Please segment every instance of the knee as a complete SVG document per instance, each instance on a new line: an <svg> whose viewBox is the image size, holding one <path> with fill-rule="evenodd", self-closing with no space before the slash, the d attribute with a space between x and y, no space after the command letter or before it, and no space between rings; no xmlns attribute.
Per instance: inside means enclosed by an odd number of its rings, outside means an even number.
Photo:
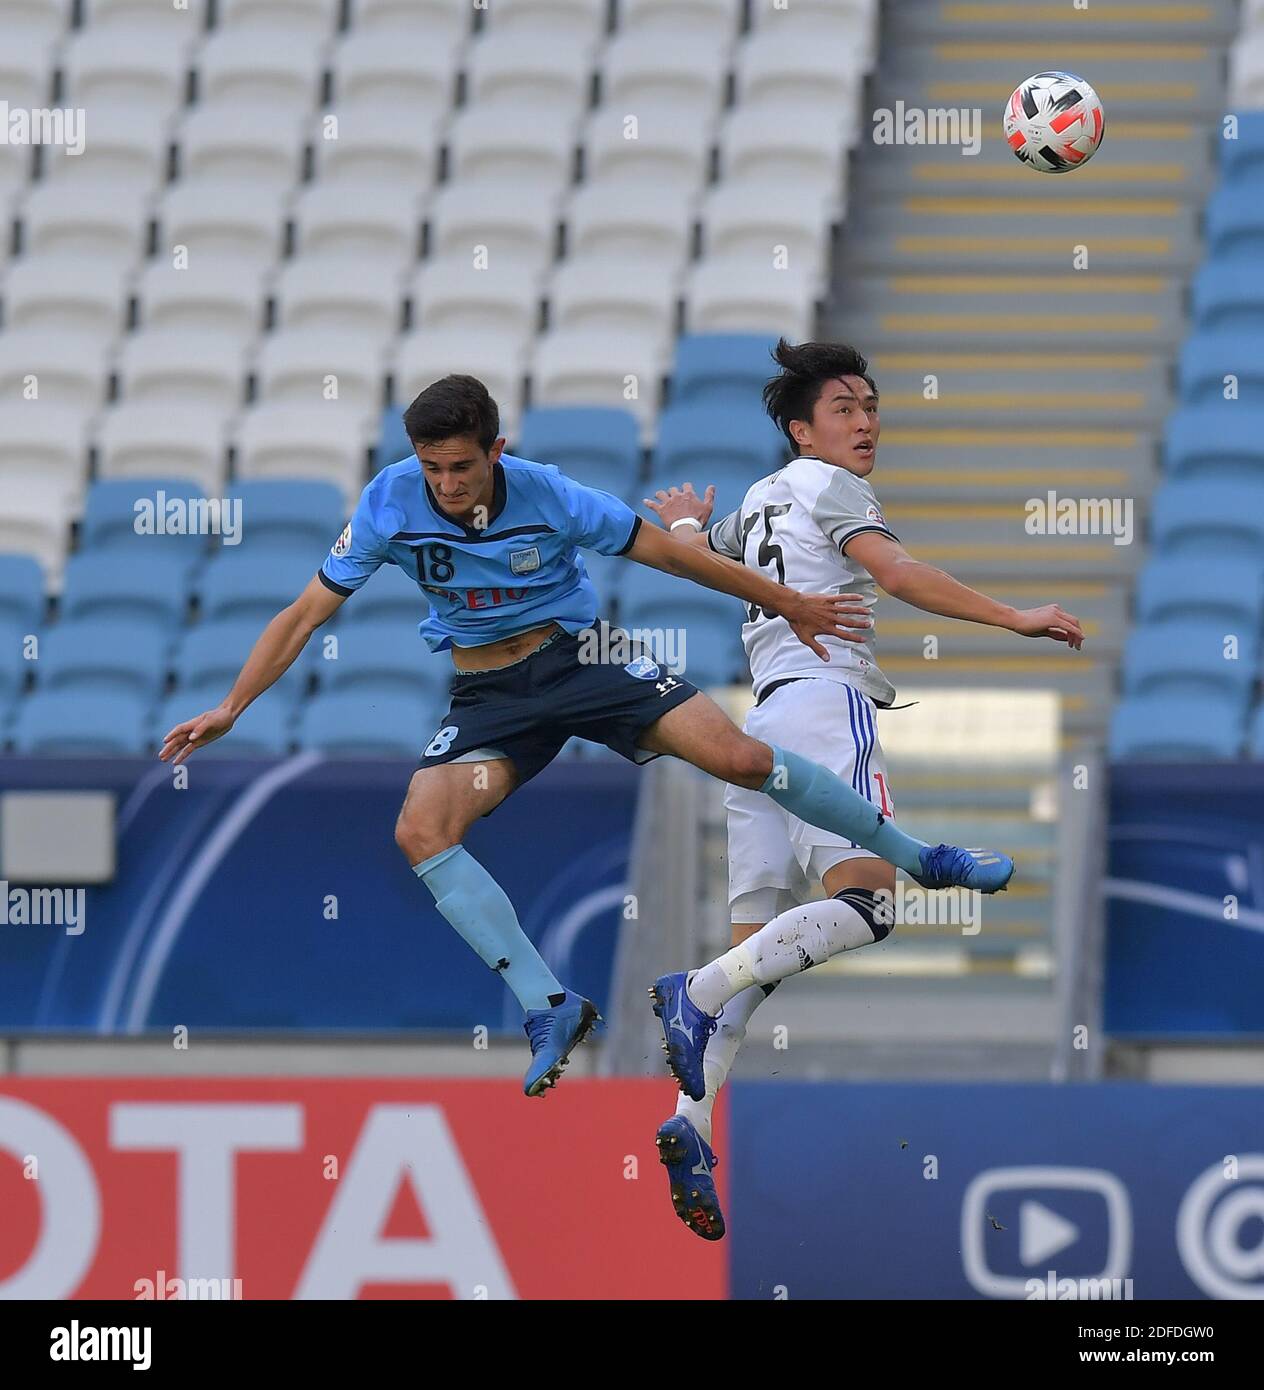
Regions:
<svg viewBox="0 0 1264 1390"><path fill-rule="evenodd" d="M395 827L395 842L410 864L416 865L462 841L461 827L447 823L444 817L431 811L425 804L410 798L401 811Z"/></svg>
<svg viewBox="0 0 1264 1390"><path fill-rule="evenodd" d="M761 789L773 770L773 756L770 746L754 738L744 737L735 742L728 756L725 777L731 783L755 790Z"/></svg>

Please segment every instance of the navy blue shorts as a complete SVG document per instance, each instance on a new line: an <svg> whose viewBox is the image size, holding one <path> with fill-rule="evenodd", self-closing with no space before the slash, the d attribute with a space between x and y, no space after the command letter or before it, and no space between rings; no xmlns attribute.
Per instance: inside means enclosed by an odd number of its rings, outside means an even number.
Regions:
<svg viewBox="0 0 1264 1390"><path fill-rule="evenodd" d="M638 765L659 755L637 746L637 740L650 724L697 693L696 687L658 664L651 655L641 655L626 664L580 661L580 636L560 632L522 660L497 670L455 673L449 712L422 754L420 768L503 755L513 761L520 786L548 765L572 735L604 745Z"/></svg>

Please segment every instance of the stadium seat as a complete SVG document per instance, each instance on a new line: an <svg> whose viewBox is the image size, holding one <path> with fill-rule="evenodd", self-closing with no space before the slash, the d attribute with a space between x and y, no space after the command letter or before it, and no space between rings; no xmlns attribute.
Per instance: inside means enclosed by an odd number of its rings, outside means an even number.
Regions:
<svg viewBox="0 0 1264 1390"><path fill-rule="evenodd" d="M206 103L192 108L182 121L177 137L181 175L186 180L233 182L266 198L277 198L299 180L302 172L301 152L304 142L302 117L280 107L264 103L229 103Z"/></svg>
<svg viewBox="0 0 1264 1390"><path fill-rule="evenodd" d="M231 619L256 620L261 626L294 601L311 580L324 557L291 551L276 553L254 550L237 553L236 548L224 548L211 559L195 583L202 623Z"/></svg>
<svg viewBox="0 0 1264 1390"><path fill-rule="evenodd" d="M1186 339L1181 349L1179 361L1180 398L1187 406L1224 402L1231 385L1237 397L1230 402L1235 410L1241 405L1256 407L1264 405L1264 363L1258 350L1259 338L1257 332L1219 332L1198 333Z"/></svg>
<svg viewBox="0 0 1264 1390"><path fill-rule="evenodd" d="M746 406L759 401L763 387L775 369L770 354L775 340L761 334L698 334L682 336L678 341L671 376L671 400L673 405L739 403Z"/></svg>
<svg viewBox="0 0 1264 1390"><path fill-rule="evenodd" d="M39 691L86 689L134 694L150 703L160 694L165 681L170 634L166 624L95 618L63 621L48 629L40 639L39 660L33 664Z"/></svg>
<svg viewBox="0 0 1264 1390"><path fill-rule="evenodd" d="M572 37L578 35L594 44L606 30L607 0L496 0L491 22L493 32L523 36L550 33Z"/></svg>
<svg viewBox="0 0 1264 1390"><path fill-rule="evenodd" d="M323 62L319 37L304 34L291 26L271 28L220 26L202 43L195 60L199 100L223 107L240 102L248 104L265 103L279 112L305 115L314 109L319 99Z"/></svg>
<svg viewBox="0 0 1264 1390"><path fill-rule="evenodd" d="M840 114L855 119L862 89L864 72L871 58L844 27L813 28L809 39L803 30L775 32L770 24L768 32L754 31L738 44L735 61L736 91L739 106L762 107L765 121L769 113L797 105L815 107L823 124L828 125L824 115Z"/></svg>
<svg viewBox="0 0 1264 1390"><path fill-rule="evenodd" d="M568 255L582 257L626 257L643 262L656 261L681 268L690 255L693 233L693 217L688 197L646 198L646 190L639 180L596 179L574 189L565 213Z"/></svg>
<svg viewBox="0 0 1264 1390"><path fill-rule="evenodd" d="M444 329L478 331L502 331L517 341L525 341L537 330L540 321L541 277L535 265L503 257L489 258L486 267L475 266L468 254L433 258L423 263L409 283L408 293L412 303L412 324L419 329Z"/></svg>
<svg viewBox="0 0 1264 1390"><path fill-rule="evenodd" d="M0 475L18 479L36 475L46 482L60 485L66 507L75 512L79 510L88 472L88 457L85 413L74 409L66 409L39 401L27 401L17 404L0 406Z"/></svg>
<svg viewBox="0 0 1264 1390"><path fill-rule="evenodd" d="M0 474L0 553L6 552L33 557L42 567L53 590L58 589L69 538L70 513L66 500L63 484L58 480L29 475L21 477Z"/></svg>
<svg viewBox="0 0 1264 1390"><path fill-rule="evenodd" d="M90 181L68 180L31 185L18 212L22 242L28 256L89 256L94 264L128 271L145 252L147 225L142 198L130 192Z"/></svg>
<svg viewBox="0 0 1264 1390"><path fill-rule="evenodd" d="M89 29L98 30L111 29L148 39L153 37L162 42L169 31L188 36L192 41L199 38L206 22L207 0L187 0L182 8L153 5L152 0L81 0L83 23Z"/></svg>
<svg viewBox="0 0 1264 1390"><path fill-rule="evenodd" d="M316 405L266 404L255 406L243 414L235 436L237 475L243 479L304 479L328 483L341 490L345 511L349 514L365 482L365 454L373 414L334 402L323 402Z"/></svg>
<svg viewBox="0 0 1264 1390"><path fill-rule="evenodd" d="M1222 400L1218 403L1182 408L1168 418L1165 435L1164 461L1168 473L1175 477L1189 477L1264 481L1264 408Z"/></svg>
<svg viewBox="0 0 1264 1390"><path fill-rule="evenodd" d="M550 326L556 329L600 332L659 343L665 353L675 336L679 311L679 275L676 267L659 260L644 261L616 256L570 257L556 267L546 288Z"/></svg>
<svg viewBox="0 0 1264 1390"><path fill-rule="evenodd" d="M509 179L536 183L541 188L559 192L572 178L576 118L568 112L517 107L508 108L513 117L506 120L506 108L490 104L463 108L454 117L447 138L450 177L459 180L473 179L486 180Z"/></svg>
<svg viewBox="0 0 1264 1390"><path fill-rule="evenodd" d="M203 492L180 478L152 476L96 481L89 486L79 542L83 551L99 550L119 552L136 548L140 553L174 555L190 569L207 555L207 535L187 533L188 520L204 516L208 522L212 519ZM137 530L152 516L155 534ZM186 526L184 533L175 529L177 522Z"/></svg>
<svg viewBox="0 0 1264 1390"><path fill-rule="evenodd" d="M658 338L582 329L551 331L537 340L531 370L534 402L541 405L597 405L630 410L640 422L643 434L648 434L659 405L666 354Z"/></svg>
<svg viewBox="0 0 1264 1390"><path fill-rule="evenodd" d="M700 496L710 483L716 486L714 521L740 506L745 493L754 482L783 466L787 446L778 429L754 401L740 410L731 405L675 405L661 413L648 488L652 490L691 481Z"/></svg>
<svg viewBox="0 0 1264 1390"><path fill-rule="evenodd" d="M704 685L724 684L741 676L743 655L740 637L745 608L739 600L661 572L631 563L620 590L620 617L622 626L635 635L637 630L660 634L655 650L660 659L672 656L672 645L683 639L684 671L686 678Z"/></svg>
<svg viewBox="0 0 1264 1390"><path fill-rule="evenodd" d="M310 666L323 693L362 690L392 691L403 695L424 694L433 698L445 698L454 670L448 655L431 653L420 636L393 620L348 623L329 635L328 644L320 642L320 633L313 642L314 653Z"/></svg>
<svg viewBox="0 0 1264 1390"><path fill-rule="evenodd" d="M1151 560L1138 576L1136 592L1137 621L1143 624L1184 620L1196 620L1219 625L1221 631L1246 630L1257 631L1264 608L1264 576L1256 562L1241 558L1209 556L1195 565L1160 556Z"/></svg>
<svg viewBox="0 0 1264 1390"><path fill-rule="evenodd" d="M222 27L253 33L281 29L304 38L319 40L328 37L337 25L342 0L217 0L217 23Z"/></svg>
<svg viewBox="0 0 1264 1390"><path fill-rule="evenodd" d="M526 340L493 330L472 330L441 328L410 333L399 341L393 372L394 395L400 402L411 402L422 389L450 373L474 374L484 381L500 409L502 435L515 438L522 407L524 358Z"/></svg>
<svg viewBox="0 0 1264 1390"><path fill-rule="evenodd" d="M1215 481L1169 481L1155 493L1151 522L1154 550L1163 558L1192 556L1241 557L1259 563L1264 562L1264 483Z"/></svg>
<svg viewBox="0 0 1264 1390"><path fill-rule="evenodd" d="M1231 47L1229 55L1229 75L1228 98L1229 105L1234 109L1255 108L1264 100L1264 34L1248 33L1239 37Z"/></svg>
<svg viewBox="0 0 1264 1390"><path fill-rule="evenodd" d="M1258 180L1264 172L1264 112L1257 110L1242 110L1235 113L1238 124L1237 139L1220 139L1220 166L1223 179L1230 186ZM1264 95L1263 83L1260 94Z"/></svg>
<svg viewBox="0 0 1264 1390"><path fill-rule="evenodd" d="M419 32L427 34L427 44L432 42L450 47L470 32L474 10L465 0L351 0L352 22L356 30L394 31L393 37L414 36Z"/></svg>
<svg viewBox="0 0 1264 1390"><path fill-rule="evenodd" d="M830 227L832 210L826 195L816 202L808 195L788 202L779 194L784 185L780 180L775 185L758 176L731 178L709 190L700 212L703 252L707 256L771 260L775 254L792 269L806 269L820 290L824 289L831 251Z"/></svg>
<svg viewBox="0 0 1264 1390"><path fill-rule="evenodd" d="M637 180L646 188L643 196L676 200L694 195L704 183L709 171L713 141L711 120L698 120L691 109L659 101L636 112L635 138L629 138L629 115L617 106L604 106L589 116L583 135L585 178L591 180L628 182Z"/></svg>
<svg viewBox="0 0 1264 1390"><path fill-rule="evenodd" d="M283 208L284 190L261 188L250 182L239 183L230 178L201 178L184 180L168 189L158 205L159 246L188 246L190 259L229 260L253 271L269 270L282 251L284 220Z"/></svg>
<svg viewBox="0 0 1264 1390"><path fill-rule="evenodd" d="M438 190L428 213L430 257L463 257L470 263L475 247L486 247L486 262L490 267L509 259L540 270L553 259L557 240L559 193L554 187L514 178L480 178L448 183Z"/></svg>
<svg viewBox="0 0 1264 1390"><path fill-rule="evenodd" d="M176 692L183 692L186 708L207 700L205 707L213 706L223 700L275 610L266 616L244 616L203 621L184 632L170 662L176 681ZM310 660L300 658L279 679L272 688L290 711L309 685ZM185 718L198 711L190 708Z"/></svg>
<svg viewBox="0 0 1264 1390"><path fill-rule="evenodd" d="M284 757L293 744L294 706L273 687L255 700L237 719L228 735L207 744L196 752L197 761L207 758L219 759ZM230 688L229 683L190 690L178 690L167 697L159 706L149 724L149 740L154 749L159 748L166 733L179 724L219 705Z"/></svg>
<svg viewBox="0 0 1264 1390"><path fill-rule="evenodd" d="M609 556L584 548L580 553L580 558L598 596L598 617L609 620L616 616L620 602L623 585L628 571L636 563L619 556Z"/></svg>
<svg viewBox="0 0 1264 1390"><path fill-rule="evenodd" d="M321 183L305 186L296 201L292 218L299 257L358 258L364 263L401 269L416 259L421 243L422 220L419 200L388 187L357 186L354 198L342 185Z"/></svg>
<svg viewBox="0 0 1264 1390"><path fill-rule="evenodd" d="M687 327L689 332L756 333L784 335L795 342L810 338L814 322L816 283L808 269L776 268L772 254L757 258L748 256L708 258L694 266L687 279L685 293Z"/></svg>
<svg viewBox="0 0 1264 1390"><path fill-rule="evenodd" d="M1217 190L1207 202L1205 210L1205 237L1208 255L1213 262L1257 263L1264 248L1264 189L1253 185L1248 187L1223 187Z"/></svg>
<svg viewBox="0 0 1264 1390"><path fill-rule="evenodd" d="M383 402L386 338L373 334L344 332L330 329L310 330L300 329L280 329L263 337L254 368L259 401L302 405L317 412L334 404L366 414L377 411Z"/></svg>
<svg viewBox="0 0 1264 1390"><path fill-rule="evenodd" d="M407 120L401 120L399 111L391 107L359 106L336 113L337 126L326 125L327 117L318 117L313 126L313 142L319 181L351 185L369 183L392 185L416 192L427 189L437 177L436 159L441 121L439 114L428 114L424 108L409 112Z"/></svg>
<svg viewBox="0 0 1264 1390"><path fill-rule="evenodd" d="M125 99L95 102L85 126L90 126L90 137L86 132L81 153L73 154L69 145L49 146L46 177L53 181L72 180L99 188L110 187L113 196L136 195L148 192L163 182L167 173L171 140L167 120L154 120L152 112L144 105Z"/></svg>
<svg viewBox="0 0 1264 1390"><path fill-rule="evenodd" d="M417 760L436 730L447 708L446 698L366 688L315 696L301 709L297 731L301 747L318 749L331 757L396 757Z"/></svg>
<svg viewBox="0 0 1264 1390"><path fill-rule="evenodd" d="M23 256L14 263L3 285L5 330L24 329L36 332L66 332L107 347L126 328L127 300L122 269L69 253Z"/></svg>
<svg viewBox="0 0 1264 1390"><path fill-rule="evenodd" d="M175 629L184 621L188 602L188 568L180 558L167 554L152 554L138 546L125 560L110 550L88 550L68 558L59 612L64 623L94 622L143 624L151 629Z"/></svg>
<svg viewBox="0 0 1264 1390"><path fill-rule="evenodd" d="M1184 697L1159 696L1126 698L1117 704L1111 718L1108 746L1111 759L1118 761L1132 759L1156 761L1190 760L1205 761L1230 761L1239 757L1244 737L1245 705L1238 698L1221 695L1200 697L1196 702Z"/></svg>
<svg viewBox="0 0 1264 1390"><path fill-rule="evenodd" d="M1243 277L1240 266L1233 264L1219 264L1213 261L1199 269L1193 284L1192 310L1195 326L1201 331L1249 331L1257 333L1264 327L1264 292L1251 277Z"/></svg>
<svg viewBox="0 0 1264 1390"><path fill-rule="evenodd" d="M639 488L641 454L637 421L631 413L620 408L562 407L532 409L524 416L519 446L521 456L541 463L556 464L562 472L588 486L599 488L626 499L632 497Z"/></svg>
<svg viewBox="0 0 1264 1390"><path fill-rule="evenodd" d="M347 599L338 615L340 632L349 624L384 622L403 624L400 630L406 637L408 623L415 628L428 614L429 606L415 576L410 576L394 564L387 563L381 566L364 585Z"/></svg>
<svg viewBox="0 0 1264 1390"><path fill-rule="evenodd" d="M0 404L32 404L27 398L27 384L32 376L38 381L40 403L85 413L98 408L103 401L107 378L105 347L98 338L53 329L12 329L0 335Z"/></svg>
<svg viewBox="0 0 1264 1390"><path fill-rule="evenodd" d="M193 34L182 34L176 29L150 29L143 43L137 42L134 34L109 25L98 29L95 25L74 31L64 49L60 64L65 85L64 96L74 104L92 109L99 103L115 103L122 101L147 109L155 121L166 120L185 100L188 79L189 51Z"/></svg>
<svg viewBox="0 0 1264 1390"><path fill-rule="evenodd" d="M1173 620L1135 627L1126 644L1123 663L1124 692L1128 695L1162 694L1187 697L1196 702L1205 694L1222 692L1235 695L1245 704L1255 679L1259 653L1258 634L1254 627L1227 632L1222 625L1200 620Z"/></svg>
<svg viewBox="0 0 1264 1390"><path fill-rule="evenodd" d="M427 30L425 44L402 44L397 33L359 27L341 37L331 56L335 109L341 111L358 106L388 106L396 110L417 110L422 119L443 116L454 103L461 39Z"/></svg>
<svg viewBox="0 0 1264 1390"><path fill-rule="evenodd" d="M35 690L18 702L10 734L15 754L89 757L96 756L142 756L147 750L149 700L134 694L88 688L50 692Z"/></svg>
<svg viewBox="0 0 1264 1390"><path fill-rule="evenodd" d="M10 30L5 32L5 43L0 55L0 89L4 90L11 107L27 109L45 107L51 96L54 42L51 37L36 30L26 31Z"/></svg>
<svg viewBox="0 0 1264 1390"><path fill-rule="evenodd" d="M32 634L29 627L11 622L4 612L0 609L0 747L3 743L3 730L14 702L25 687L30 669L34 664L26 659L26 641ZM0 562L10 557L0 556ZM0 592L0 603L4 595Z"/></svg>
<svg viewBox="0 0 1264 1390"><path fill-rule="evenodd" d="M878 0L794 0L788 5L782 0L751 0L752 40L757 42L772 37L786 36L810 43L827 43L833 53L844 51L867 70L874 60L876 45Z"/></svg>
<svg viewBox="0 0 1264 1390"><path fill-rule="evenodd" d="M514 104L520 109L540 110L549 108L572 116L588 104L591 85L591 41L579 32L522 33L493 26L470 46L465 63L468 100L478 103Z"/></svg>
<svg viewBox="0 0 1264 1390"><path fill-rule="evenodd" d="M144 331L159 330L205 331L235 341L243 351L262 330L264 323L263 275L261 269L233 258L198 253L191 256L187 267L175 268L164 258L148 263L138 280L136 294L139 305L139 322Z"/></svg>
<svg viewBox="0 0 1264 1390"><path fill-rule="evenodd" d="M332 257L308 254L285 264L273 291L278 324L285 329L344 332L384 341L400 329L402 296L397 266L346 257Z"/></svg>
<svg viewBox="0 0 1264 1390"><path fill-rule="evenodd" d="M0 0L0 32L53 40L60 37L70 26L73 10L73 0Z"/></svg>
<svg viewBox="0 0 1264 1390"><path fill-rule="evenodd" d="M843 208L844 150L855 141L854 125L824 120L818 110L801 102L777 109L776 119L770 119L766 107L743 105L728 113L720 128L718 140L723 181L738 179L767 186L789 180L796 188L796 202L805 203L814 215L822 205L831 219L840 216Z"/></svg>
<svg viewBox="0 0 1264 1390"><path fill-rule="evenodd" d="M402 416L402 407L393 403L384 409L379 422L371 469L374 475L383 468L413 455L414 451L404 426Z"/></svg>
<svg viewBox="0 0 1264 1390"><path fill-rule="evenodd" d="M623 112L639 112L649 106L670 105L684 115L690 113L694 122L709 121L723 104L728 70L728 45L708 33L682 28L673 30L670 41L665 43L662 31L621 30L607 45L601 57L600 74L602 102Z"/></svg>
<svg viewBox="0 0 1264 1390"><path fill-rule="evenodd" d="M100 478L150 477L162 471L191 482L207 494L220 496L227 472L223 414L212 407L183 406L177 413L165 404L122 402L105 411L96 437Z"/></svg>
<svg viewBox="0 0 1264 1390"><path fill-rule="evenodd" d="M1264 761L1264 705L1260 705L1256 710L1251 720L1248 737L1248 754L1254 761Z"/></svg>
<svg viewBox="0 0 1264 1390"><path fill-rule="evenodd" d="M346 523L345 498L341 489L330 483L312 480L243 480L234 485L231 495L241 502L242 540L242 551L291 549L308 551L314 569L335 541Z"/></svg>
<svg viewBox="0 0 1264 1390"><path fill-rule="evenodd" d="M19 627L26 633L36 632L42 624L45 607L44 575L38 561L29 555L0 553L0 622L11 627Z"/></svg>
<svg viewBox="0 0 1264 1390"><path fill-rule="evenodd" d="M136 403L194 405L228 414L240 407L244 397L244 374L241 345L231 333L171 327L143 330L125 337L118 358L117 375L123 399Z"/></svg>
<svg viewBox="0 0 1264 1390"><path fill-rule="evenodd" d="M653 32L661 41L664 33L669 33L673 41L682 33L707 37L721 47L734 38L741 21L743 0L619 0L619 32L645 33Z"/></svg>

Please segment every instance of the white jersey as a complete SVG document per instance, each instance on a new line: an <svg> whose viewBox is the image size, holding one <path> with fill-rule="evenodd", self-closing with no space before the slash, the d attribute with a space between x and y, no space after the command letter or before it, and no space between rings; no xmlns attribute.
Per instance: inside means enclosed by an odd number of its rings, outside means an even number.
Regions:
<svg viewBox="0 0 1264 1390"><path fill-rule="evenodd" d="M804 593L852 595L864 599L872 610L876 602L876 584L867 572L843 552L844 545L857 535L871 530L893 537L868 483L843 468L801 455L773 474L751 485L740 508L711 526L707 540L714 551L740 561L788 587ZM804 676L833 680L854 686L883 708L895 699L894 688L875 662L872 631L864 645L821 634L819 640L831 655L827 664L800 641L784 618L750 603L742 632L757 698L775 680Z"/></svg>

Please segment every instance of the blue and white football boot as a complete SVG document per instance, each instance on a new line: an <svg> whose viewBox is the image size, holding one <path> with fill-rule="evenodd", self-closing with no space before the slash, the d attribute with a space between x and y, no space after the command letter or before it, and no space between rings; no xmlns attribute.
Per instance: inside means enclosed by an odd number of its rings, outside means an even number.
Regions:
<svg viewBox="0 0 1264 1390"><path fill-rule="evenodd" d="M694 1233L709 1241L719 1240L725 1235L725 1225L712 1174L718 1162L711 1148L701 1137L689 1119L681 1115L673 1115L660 1126L656 1138L660 1161L667 1168L672 1203L677 1215Z"/></svg>
<svg viewBox="0 0 1264 1390"><path fill-rule="evenodd" d="M557 1083L573 1049L581 1043L601 1018L592 1002L567 989L562 1002L547 1008L527 1011L524 1029L530 1042L533 1059L524 1079L524 1093L530 1097L541 1096Z"/></svg>
<svg viewBox="0 0 1264 1390"><path fill-rule="evenodd" d="M717 1027L717 1020L700 1009L689 998L686 988L687 975L682 972L661 976L648 991L654 1000L653 1011L660 1019L664 1032L664 1049L670 1070L685 1094L695 1101L702 1101L706 1091L703 1069L703 1057L708 1040Z"/></svg>
<svg viewBox="0 0 1264 1390"><path fill-rule="evenodd" d="M1004 890L1014 872L1014 860L999 852L983 849L964 849L942 844L936 847L925 846L919 851L922 873L910 875L917 884L928 889L938 889L958 886L987 894Z"/></svg>

